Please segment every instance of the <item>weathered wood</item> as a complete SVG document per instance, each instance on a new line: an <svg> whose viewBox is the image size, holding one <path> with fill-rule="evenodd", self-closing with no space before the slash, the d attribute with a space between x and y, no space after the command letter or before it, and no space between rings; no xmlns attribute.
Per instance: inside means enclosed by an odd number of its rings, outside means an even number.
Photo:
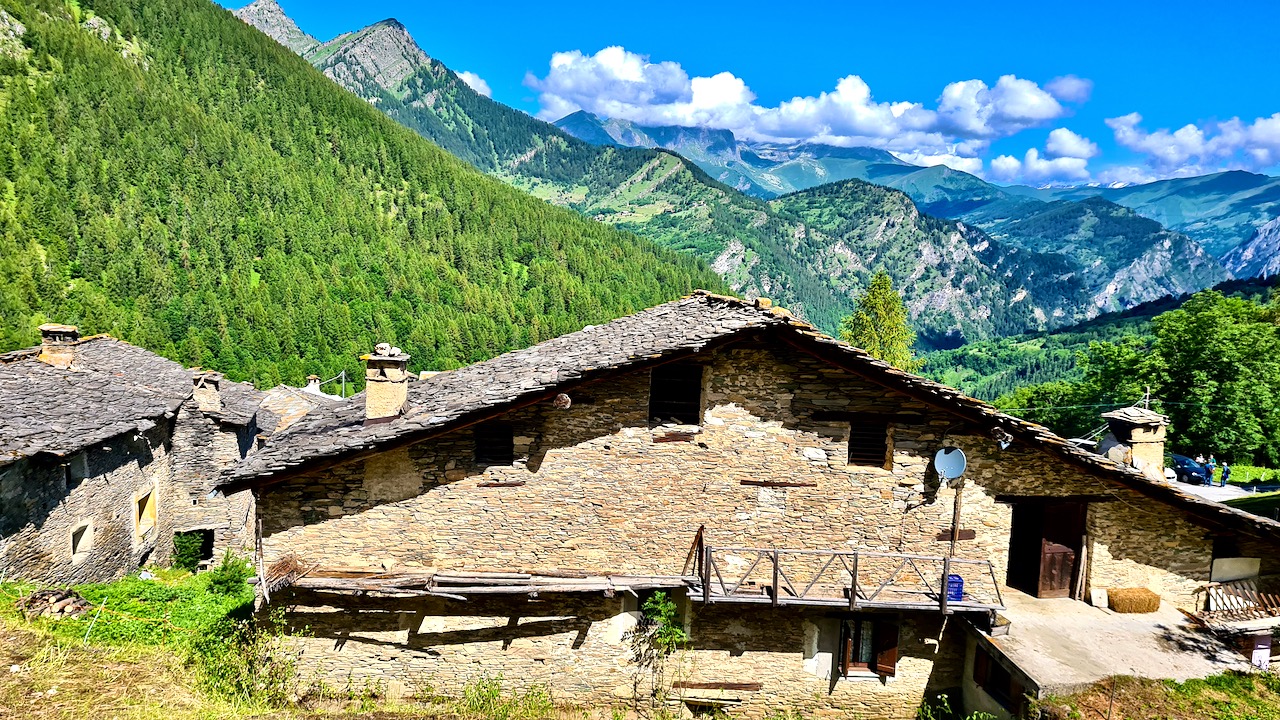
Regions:
<svg viewBox="0 0 1280 720"><path fill-rule="evenodd" d="M736 691L758 691L762 689L763 684L759 682L701 682L677 681L671 684L673 689L723 690Z"/></svg>
<svg viewBox="0 0 1280 720"><path fill-rule="evenodd" d="M973 529L961 529L955 539L961 541L973 540L976 539L976 531ZM950 529L939 533L935 536L935 541L952 541L953 537L953 533Z"/></svg>
<svg viewBox="0 0 1280 720"><path fill-rule="evenodd" d="M774 488L805 487L817 487L817 482L800 482L778 481L752 480L741 480L740 484L746 486L769 487Z"/></svg>
<svg viewBox="0 0 1280 720"><path fill-rule="evenodd" d="M479 483L476 487L483 488L491 488L514 487L522 486L527 483L524 481L511 481L507 482L487 482Z"/></svg>

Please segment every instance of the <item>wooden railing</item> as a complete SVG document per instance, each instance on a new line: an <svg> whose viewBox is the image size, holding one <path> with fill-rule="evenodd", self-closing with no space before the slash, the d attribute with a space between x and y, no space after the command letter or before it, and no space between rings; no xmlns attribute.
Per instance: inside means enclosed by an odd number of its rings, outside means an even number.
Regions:
<svg viewBox="0 0 1280 720"><path fill-rule="evenodd" d="M989 561L904 553L766 548L718 548L695 543L696 561L693 568L698 582L689 595L706 603L756 603L778 605L813 605L850 608L933 609L946 613L962 610L1003 610L1003 602L993 568ZM964 591L961 600L948 600L947 579L952 573L964 579Z"/></svg>

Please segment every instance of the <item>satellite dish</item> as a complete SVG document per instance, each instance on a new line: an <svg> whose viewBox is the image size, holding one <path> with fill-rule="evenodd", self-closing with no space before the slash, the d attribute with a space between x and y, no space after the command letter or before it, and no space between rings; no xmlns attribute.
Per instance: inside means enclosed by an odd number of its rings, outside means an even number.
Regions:
<svg viewBox="0 0 1280 720"><path fill-rule="evenodd" d="M967 465L966 455L958 448L953 446L946 446L937 452L934 459L934 466L939 476L947 480L953 480L963 475Z"/></svg>

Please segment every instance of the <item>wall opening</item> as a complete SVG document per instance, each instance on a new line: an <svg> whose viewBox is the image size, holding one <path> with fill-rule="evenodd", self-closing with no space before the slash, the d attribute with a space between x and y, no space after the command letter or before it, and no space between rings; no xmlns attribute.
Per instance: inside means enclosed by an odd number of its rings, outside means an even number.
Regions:
<svg viewBox="0 0 1280 720"><path fill-rule="evenodd" d="M850 421L850 430L848 448L848 464L872 467L888 468L891 456L889 443L887 422L871 419L855 419Z"/></svg>
<svg viewBox="0 0 1280 720"><path fill-rule="evenodd" d="M701 425L703 366L691 363L670 363L652 368L649 409L649 417L658 422L673 421L678 424L689 425Z"/></svg>
<svg viewBox="0 0 1280 720"><path fill-rule="evenodd" d="M475 451L474 457L477 466L510 465L514 463L514 436L513 429L510 423L500 422L487 422L476 426L474 432Z"/></svg>
<svg viewBox="0 0 1280 720"><path fill-rule="evenodd" d="M79 524L73 528L70 537L70 548L73 562L77 562L82 561L87 558L89 552L92 548L93 542L93 528L91 522L86 521Z"/></svg>
<svg viewBox="0 0 1280 720"><path fill-rule="evenodd" d="M149 491L138 497L135 503L135 534L140 537L144 535L156 526L156 507L154 491Z"/></svg>

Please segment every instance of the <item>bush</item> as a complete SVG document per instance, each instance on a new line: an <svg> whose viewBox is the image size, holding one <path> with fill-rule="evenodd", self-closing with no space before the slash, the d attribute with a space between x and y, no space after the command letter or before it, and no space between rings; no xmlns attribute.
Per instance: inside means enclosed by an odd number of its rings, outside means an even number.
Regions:
<svg viewBox="0 0 1280 720"><path fill-rule="evenodd" d="M651 640L657 650L665 654L671 653L688 640L675 603L666 592L658 591L651 596L643 603L642 612L644 619L652 628Z"/></svg>
<svg viewBox="0 0 1280 720"><path fill-rule="evenodd" d="M287 650L280 632L281 620L278 610L267 623L258 624L250 620L223 619L191 643L188 662L199 671L199 685L202 690L237 703L277 706L291 701L297 675L296 657Z"/></svg>
<svg viewBox="0 0 1280 720"><path fill-rule="evenodd" d="M222 595L231 595L244 591L247 580L255 575L251 563L246 559L238 556L228 550L224 556L221 564L205 574L211 592Z"/></svg>
<svg viewBox="0 0 1280 720"><path fill-rule="evenodd" d="M201 558L204 541L204 535L200 532L180 532L175 534L173 539L174 549L172 563L174 567L193 572L197 570Z"/></svg>

